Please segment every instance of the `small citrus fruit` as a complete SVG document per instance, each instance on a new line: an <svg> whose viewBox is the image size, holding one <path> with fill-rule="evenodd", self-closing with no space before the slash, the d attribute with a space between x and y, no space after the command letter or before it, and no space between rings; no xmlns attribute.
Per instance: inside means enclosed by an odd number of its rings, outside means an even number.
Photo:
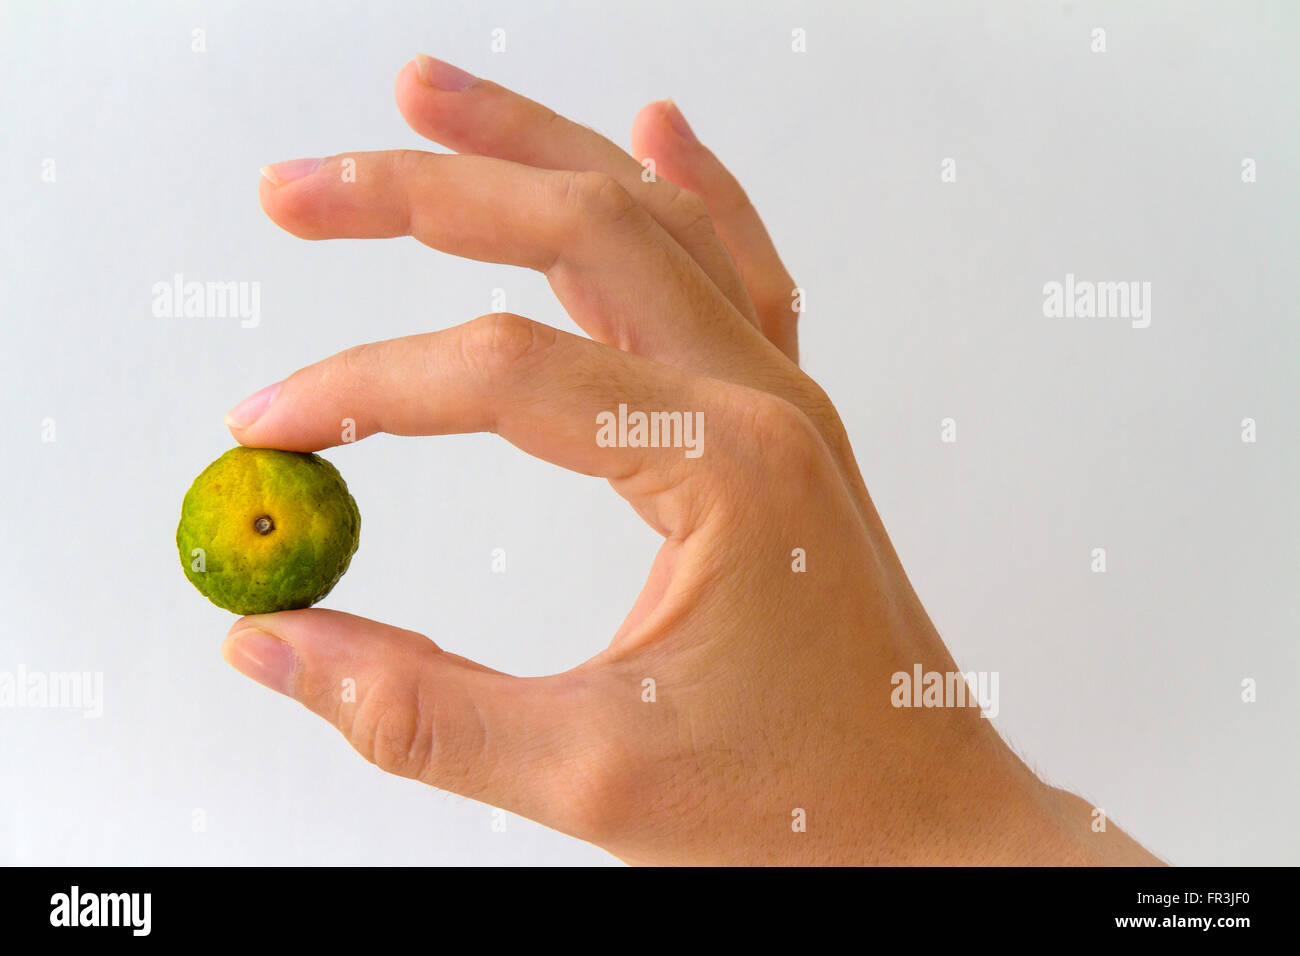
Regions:
<svg viewBox="0 0 1300 956"><path fill-rule="evenodd" d="M184 497L176 540L185 574L198 590L218 606L241 615L309 607L325 597L347 569L359 543L360 518L357 506L337 468L318 455L238 446L226 452L197 477Z"/></svg>

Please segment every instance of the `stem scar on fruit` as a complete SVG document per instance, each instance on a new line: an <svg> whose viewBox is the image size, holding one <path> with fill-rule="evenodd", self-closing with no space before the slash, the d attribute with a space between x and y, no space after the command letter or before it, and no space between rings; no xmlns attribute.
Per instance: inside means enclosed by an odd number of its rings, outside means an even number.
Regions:
<svg viewBox="0 0 1300 956"><path fill-rule="evenodd" d="M254 529L261 535L267 535L275 528L274 523L271 517L267 515L261 515L254 522Z"/></svg>

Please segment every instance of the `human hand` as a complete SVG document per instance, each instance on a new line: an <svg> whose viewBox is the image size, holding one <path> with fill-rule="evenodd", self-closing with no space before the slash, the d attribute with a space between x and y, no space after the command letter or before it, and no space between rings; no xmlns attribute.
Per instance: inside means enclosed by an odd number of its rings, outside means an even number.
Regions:
<svg viewBox="0 0 1300 956"><path fill-rule="evenodd" d="M543 678L517 679L442 650L422 635L320 608L246 617L235 623L223 650L232 665L333 722L356 749L383 769L514 811L639 863L928 863L1153 862L1119 830L1093 834L1088 804L1038 781L974 708L893 707L892 674L957 670L907 579L872 503L832 402L797 366L796 288L741 187L666 101L647 106L634 122L633 150L656 161L654 182L635 158L593 132L497 85L420 57L398 74L396 100L412 128L462 155L396 151L350 154L270 166L260 188L267 215L294 235L312 239L411 236L445 253L539 269L589 340L503 313L442 331L359 346L299 371L238 405L227 420L241 444L309 451L340 444L339 421L355 419L357 437L494 431L526 452L571 470L604 477L664 540L641 594L607 648L568 672ZM599 415L674 411L703 426L698 447L608 447L597 440ZM345 677L355 681L355 701L339 693ZM355 182L340 176L345 158L355 164ZM654 681L654 702L643 699L646 679Z"/></svg>

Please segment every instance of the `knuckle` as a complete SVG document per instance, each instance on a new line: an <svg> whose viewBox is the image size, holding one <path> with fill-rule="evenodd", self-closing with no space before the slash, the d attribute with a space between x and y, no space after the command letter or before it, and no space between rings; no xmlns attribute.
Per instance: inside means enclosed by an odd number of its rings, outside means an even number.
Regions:
<svg viewBox="0 0 1300 956"><path fill-rule="evenodd" d="M764 436L783 445L805 443L813 433L811 423L800 409L790 401L769 393L762 393L749 397L746 410L747 426L751 438L764 440Z"/></svg>
<svg viewBox="0 0 1300 956"><path fill-rule="evenodd" d="M792 393L796 398L796 404L803 413L815 422L825 419L838 419L838 415L829 396L819 384L801 371L792 386Z"/></svg>
<svg viewBox="0 0 1300 956"><path fill-rule="evenodd" d="M512 313L494 313L479 317L465 326L461 339L462 353L467 366L488 375L498 375L552 347L558 340L558 332L549 327Z"/></svg>
<svg viewBox="0 0 1300 956"><path fill-rule="evenodd" d="M801 373L794 390L795 400L799 408L811 423L830 449L840 455L852 455L849 439L842 420L829 396L822 387L809 377Z"/></svg>
<svg viewBox="0 0 1300 956"><path fill-rule="evenodd" d="M406 148L400 148L391 151L389 158L392 168L393 175L398 178L416 173L422 170L430 154L423 151Z"/></svg>
<svg viewBox="0 0 1300 956"><path fill-rule="evenodd" d="M707 205L699 195L689 190L677 188L670 200L669 207L680 232L690 235L702 233L713 234L714 230L712 219Z"/></svg>
<svg viewBox="0 0 1300 956"><path fill-rule="evenodd" d="M443 787L453 784L463 791L481 789L483 779L491 769L484 764L487 740L482 715L467 713L466 708L474 708L471 701L444 701L446 688L434 688L427 674L405 677L393 683L382 682L370 689L358 702L350 725L343 729L351 744L365 759L386 772Z"/></svg>
<svg viewBox="0 0 1300 956"><path fill-rule="evenodd" d="M617 834L626 818L624 799L626 780L607 771L605 763L594 762L568 773L564 803L564 827L566 831L587 841L599 843L606 842Z"/></svg>
<svg viewBox="0 0 1300 956"><path fill-rule="evenodd" d="M629 756L618 754L613 745L593 742L591 747L575 757L559 770L563 778L555 781L556 787L562 794L562 827L566 832L590 842L607 843L621 834L630 819L638 818L643 769L632 765Z"/></svg>
<svg viewBox="0 0 1300 956"><path fill-rule="evenodd" d="M820 481L827 458L827 450L819 430L807 414L792 402L769 393L746 390L740 415L741 420L736 434L763 466L757 473L764 473L775 463L780 463L786 484Z"/></svg>
<svg viewBox="0 0 1300 956"><path fill-rule="evenodd" d="M632 215L639 207L635 200L613 176L599 171L565 171L560 175L559 186L562 206L570 212L572 220L578 229L589 226L592 220L604 225L613 225Z"/></svg>
<svg viewBox="0 0 1300 956"><path fill-rule="evenodd" d="M399 688L382 681L370 687L358 701L349 725L342 729L355 749L367 760L384 770L401 776L420 777L431 763L433 735L425 713L425 696L418 680Z"/></svg>
<svg viewBox="0 0 1300 956"><path fill-rule="evenodd" d="M537 751L523 762L532 776L534 792L551 808L548 823L560 830L587 841L605 845L624 834L629 822L639 819L644 806L647 777L657 763L643 736L629 734L627 703L624 695L630 675L580 668L552 678L554 692L571 701L582 720L567 721L547 749Z"/></svg>

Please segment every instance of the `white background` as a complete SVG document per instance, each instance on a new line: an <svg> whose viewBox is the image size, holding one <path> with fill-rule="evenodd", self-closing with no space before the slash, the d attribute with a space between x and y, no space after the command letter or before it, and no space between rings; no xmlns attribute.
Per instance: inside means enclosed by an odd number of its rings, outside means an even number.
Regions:
<svg viewBox="0 0 1300 956"><path fill-rule="evenodd" d="M205 602L182 577L173 539L182 494L194 476L232 443L220 419L238 399L300 366L362 341L445 327L490 311L493 288L507 290L507 309L571 329L539 275L434 254L412 240L303 243L266 220L256 200L259 165L289 158L422 144L393 105L394 75L419 50L521 90L624 143L643 104L668 95L746 184L808 297L802 353L845 417L871 491L919 592L963 668L1000 672L1000 730L1046 778L1079 791L1174 864L1300 863L1297 671L1297 330L1297 10L1292 3L466 3L13 3L0 6L0 289L4 334L0 350L0 670L103 671L104 715L0 708L0 863L612 863L604 852L515 817L497 834L488 807L377 772L313 715L230 671L217 651L233 617ZM362 549L325 605L410 627L495 668L532 676L568 668L604 646L637 593L658 541L604 483L558 471L487 435L438 439L377 438L331 452L362 507ZM1152 326L1135 330L1123 319L1044 319L1041 287L1066 276L1152 282ZM260 281L262 320L153 318L151 286L180 272L189 280ZM1092 548L1108 549L1108 573L1089 572ZM942 418L957 420L957 444L939 442ZM508 573L491 574L491 549L507 550ZM1241 442L1242 418L1257 419L1258 443ZM957 183L940 182L942 158L957 160ZM1242 679L1258 681L1258 703L1241 702ZM1091 53L1092 28L1106 28L1107 52ZM1241 183L1244 157L1257 161L1258 183ZM790 51L795 27L807 29L807 53ZM490 52L492 29L506 30L507 52ZM191 52L192 29L206 29L206 53ZM44 418L56 420L56 441L40 441ZM55 160L56 183L40 181L44 160Z"/></svg>

